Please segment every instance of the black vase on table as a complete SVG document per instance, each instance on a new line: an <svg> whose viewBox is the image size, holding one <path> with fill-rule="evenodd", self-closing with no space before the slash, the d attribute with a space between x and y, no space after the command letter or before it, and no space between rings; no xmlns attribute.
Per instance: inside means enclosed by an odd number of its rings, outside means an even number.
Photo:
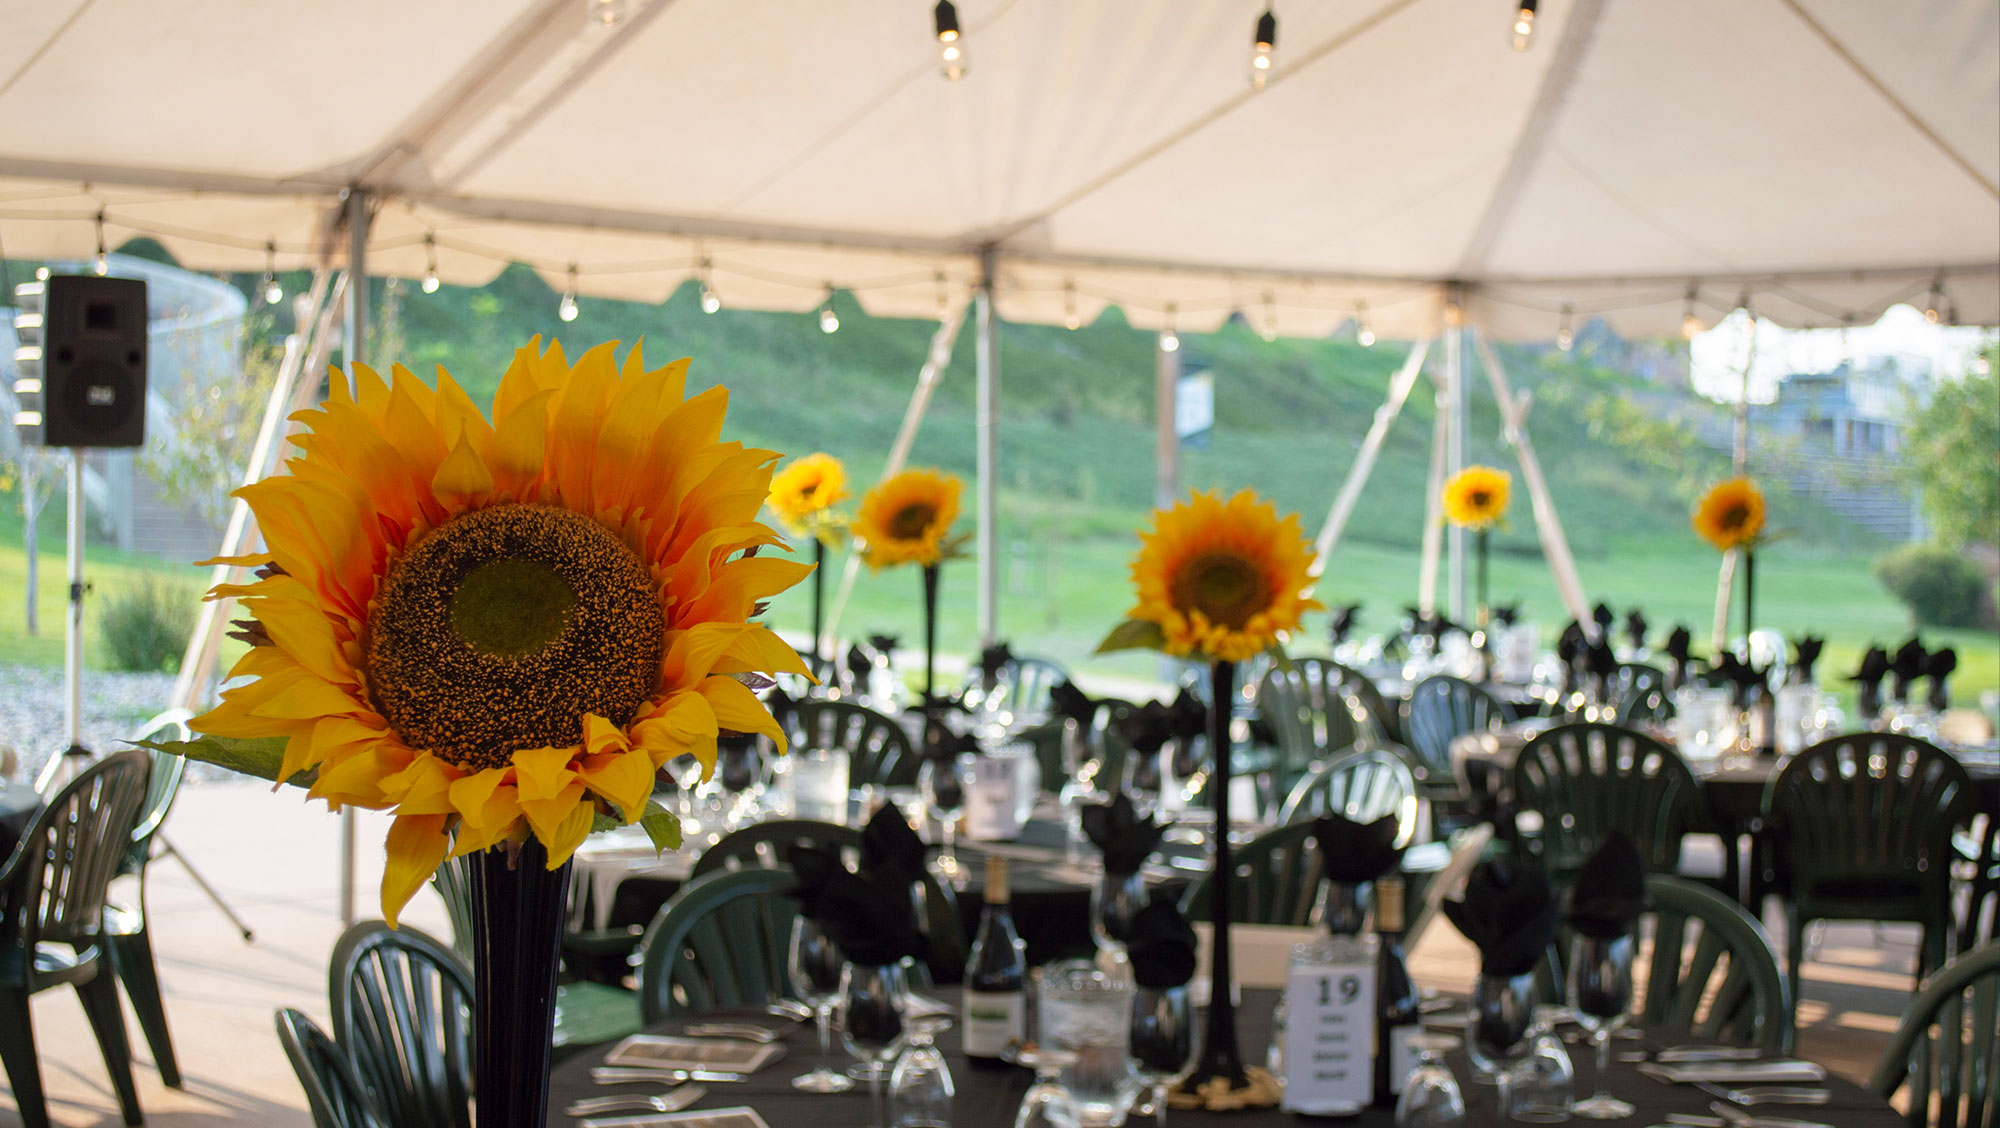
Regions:
<svg viewBox="0 0 2000 1128"><path fill-rule="evenodd" d="M1208 732L1213 769L1208 788L1214 813L1214 848L1210 886L1209 918L1213 934L1210 968L1211 995L1203 1050L1194 1071L1179 1085L1182 1092L1193 1092L1217 1079L1224 1079L1232 1090L1247 1088L1248 1076L1239 1043L1233 997L1230 935L1234 872L1230 839L1231 752L1229 739L1230 711L1234 699L1236 666L1233 662L1219 661L1212 665Z"/></svg>
<svg viewBox="0 0 2000 1128"><path fill-rule="evenodd" d="M543 1128L546 1118L559 958L571 863L549 871L545 847L531 836L515 853L497 847L477 854L471 870L475 996L473 1020L477 1122L479 1128Z"/></svg>

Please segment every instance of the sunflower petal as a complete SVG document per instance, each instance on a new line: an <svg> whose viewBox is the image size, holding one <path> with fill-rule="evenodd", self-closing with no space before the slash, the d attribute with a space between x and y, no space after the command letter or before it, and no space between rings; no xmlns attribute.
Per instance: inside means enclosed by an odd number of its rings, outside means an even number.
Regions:
<svg viewBox="0 0 2000 1128"><path fill-rule="evenodd" d="M430 878L445 859L451 843L444 832L446 816L432 814L402 815L395 819L388 834L386 862L381 893L384 919L395 928L400 913L414 895Z"/></svg>
<svg viewBox="0 0 2000 1128"><path fill-rule="evenodd" d="M701 683L697 690L714 711L717 723L724 730L747 733L761 733L771 738L780 754L786 751L786 736L769 711L745 685L729 676L713 676ZM713 749L710 749L705 765L712 764Z"/></svg>

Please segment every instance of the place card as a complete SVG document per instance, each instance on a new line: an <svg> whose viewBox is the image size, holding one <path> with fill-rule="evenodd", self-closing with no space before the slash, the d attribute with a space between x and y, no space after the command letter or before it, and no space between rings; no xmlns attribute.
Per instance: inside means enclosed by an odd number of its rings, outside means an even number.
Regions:
<svg viewBox="0 0 2000 1128"><path fill-rule="evenodd" d="M1354 962L1293 965L1287 978L1284 1110L1312 1115L1342 1115L1367 1106L1372 1098L1373 1076L1372 1046L1374 1027L1376 970L1372 963Z"/></svg>
<svg viewBox="0 0 2000 1128"><path fill-rule="evenodd" d="M614 1066L663 1069L722 1071L747 1074L758 1070L783 1056L783 1044L764 1044L732 1039L706 1039L642 1034L628 1037L611 1050L605 1061Z"/></svg>

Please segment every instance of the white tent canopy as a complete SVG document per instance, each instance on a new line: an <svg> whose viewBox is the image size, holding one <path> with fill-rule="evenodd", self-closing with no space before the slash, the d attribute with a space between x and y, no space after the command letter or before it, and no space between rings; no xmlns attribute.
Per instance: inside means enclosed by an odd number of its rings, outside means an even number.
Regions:
<svg viewBox="0 0 2000 1128"><path fill-rule="evenodd" d="M1238 310L1262 329L1324 335L1365 309L1379 335L1429 337L1452 299L1490 336L1548 339L1563 319L1601 317L1626 335L1677 333L1690 304L1706 324L1743 302L1785 326L1843 325L1941 289L1943 312L1977 324L2000 321L2000 7L1996 0L1545 0L1528 51L1508 48L1513 4L1442 0L1280 1L1276 68L1266 90L1250 89L1250 33L1263 0L959 0L971 72L957 83L940 76L929 0L356 0L312 5L220 0L12 0L0 29L0 251L11 257L82 256L142 233L194 268L264 269L338 260L338 193L369 191L371 271L478 285L514 260L582 293L658 301L701 272L731 307L803 310L846 288L873 314L931 317L978 283L981 249L995 251L997 311L1005 318L1056 324L1119 303L1138 326L1207 330Z"/></svg>

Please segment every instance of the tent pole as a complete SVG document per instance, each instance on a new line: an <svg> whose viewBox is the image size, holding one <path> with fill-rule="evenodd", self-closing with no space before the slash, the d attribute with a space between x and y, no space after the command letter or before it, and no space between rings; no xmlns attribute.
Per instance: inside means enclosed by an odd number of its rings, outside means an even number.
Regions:
<svg viewBox="0 0 2000 1128"><path fill-rule="evenodd" d="M1428 351L1429 341L1417 341L1393 379L1387 400L1376 412L1370 429L1364 439L1316 540L1315 557L1309 574L1314 581L1323 573L1361 492L1365 487L1386 437L1414 386Z"/></svg>
<svg viewBox="0 0 2000 1128"><path fill-rule="evenodd" d="M1446 385L1450 402L1449 417L1449 451L1446 473L1454 476L1464 470L1469 463L1469 382L1465 377L1463 359L1465 330L1457 319L1453 319L1445 334ZM1468 544L1467 529L1453 525L1447 531L1450 618L1458 622L1467 622L1471 614L1467 574ZM1443 487L1441 481L1434 488L1435 493Z"/></svg>
<svg viewBox="0 0 2000 1128"><path fill-rule="evenodd" d="M963 306L953 308L940 323L932 338L929 350L898 433L882 472L882 481L901 471L906 460L937 383L948 366L957 336L966 319ZM837 626L858 575L861 562L857 554L849 552L838 588L822 627L823 637L817 642L830 654L831 642L838 637Z"/></svg>
<svg viewBox="0 0 2000 1128"><path fill-rule="evenodd" d="M1450 422L1447 386L1434 371L1435 390L1434 401L1435 409L1431 453L1425 497L1425 515L1422 534L1418 600L1419 613L1427 617L1436 612L1437 567L1443 541L1443 523L1441 495L1445 474Z"/></svg>
<svg viewBox="0 0 2000 1128"><path fill-rule="evenodd" d="M1732 463L1734 476L1746 477L1749 437L1748 411L1751 375L1755 360L1758 334L1758 319L1749 306L1749 299L1746 293L1741 304L1749 318L1749 338L1740 376L1739 395L1734 414ZM1715 649L1719 653L1726 649L1729 641L1729 614L1733 598L1733 588L1740 552L1732 548L1721 556L1713 624Z"/></svg>
<svg viewBox="0 0 2000 1128"><path fill-rule="evenodd" d="M345 204L348 239L348 282L345 295L344 355L347 362L350 393L355 389L356 366L365 363L365 340L369 290L367 272L367 249L369 220L367 192L357 186L347 190ZM352 926L356 919L357 820L354 806L347 804L342 806L339 896L340 916L343 928Z"/></svg>
<svg viewBox="0 0 2000 1128"><path fill-rule="evenodd" d="M1483 334L1474 333L1473 340L1500 409L1506 441L1515 451L1530 500L1544 555L1566 611L1579 622L1589 622L1589 608L1561 522L1526 429L1527 404L1524 397L1515 397L1494 350Z"/></svg>
<svg viewBox="0 0 2000 1128"><path fill-rule="evenodd" d="M1181 369L1178 350L1170 351L1159 346L1162 335L1156 335L1156 474L1155 507L1161 510L1173 506L1180 492L1179 483L1180 442L1177 424L1178 387Z"/></svg>
<svg viewBox="0 0 2000 1128"><path fill-rule="evenodd" d="M977 531L978 578L978 630L981 647L991 645L998 636L998 459L999 387L998 320L994 305L997 251L991 244L980 251L980 285L976 297L977 324L976 373L977 480L979 504Z"/></svg>

